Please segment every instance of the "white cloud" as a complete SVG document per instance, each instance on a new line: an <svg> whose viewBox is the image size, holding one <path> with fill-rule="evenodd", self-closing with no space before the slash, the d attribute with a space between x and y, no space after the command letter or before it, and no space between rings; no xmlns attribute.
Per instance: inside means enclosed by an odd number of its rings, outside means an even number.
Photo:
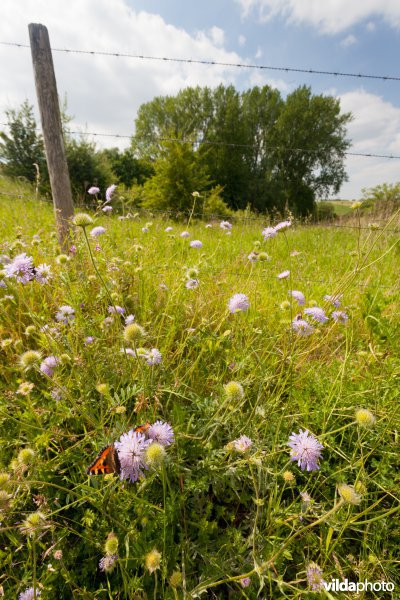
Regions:
<svg viewBox="0 0 400 600"><path fill-rule="evenodd" d="M308 24L316 28L322 33L335 34L345 30L361 21L375 17L382 17L391 27L400 28L400 2L395 0L339 0L234 0L242 6L242 17L248 17L253 10L262 22L278 16L285 18L287 22L298 24Z"/></svg>
<svg viewBox="0 0 400 600"><path fill-rule="evenodd" d="M198 59L231 63L243 62L240 56L223 48L224 34L222 29L215 27L206 32L200 31L194 37L184 30L167 23L159 15L129 10L125 0L62 0L50 3L46 0L2 0L2 14L8 17L0 21L0 40L29 44L28 22L44 23L49 31L50 40L53 47L117 52L157 57L170 57ZM59 96L68 95L68 112L75 116L74 124L92 131L129 135L133 133L135 116L139 106L157 95L176 94L180 89L190 85L207 85L212 87L222 83L234 83L238 69L219 66L211 66L129 58L122 58L53 52ZM0 110L3 123L5 109L18 107L26 97L36 106L30 49L0 46L0 62L8 68L0 70ZM116 138L95 138L99 143L121 145Z"/></svg>
<svg viewBox="0 0 400 600"><path fill-rule="evenodd" d="M354 120L349 124L348 133L353 144L349 151L354 152L400 156L400 107L395 106L381 97L367 92L361 88L340 96L342 110L346 112L353 112ZM374 186L384 182L392 183L400 180L400 160L347 156L347 170L351 181L344 185L340 195L345 198L355 198L360 196L361 188Z"/></svg>
<svg viewBox="0 0 400 600"><path fill-rule="evenodd" d="M357 38L352 34L350 34L344 38L340 43L341 46L344 47L348 47L353 45L357 43Z"/></svg>
<svg viewBox="0 0 400 600"><path fill-rule="evenodd" d="M277 89L281 92L285 94L289 92L293 89L293 86L281 79L274 79L269 77L260 71L254 70L248 78L248 86L251 87L257 86L262 87L266 85Z"/></svg>
<svg viewBox="0 0 400 600"><path fill-rule="evenodd" d="M369 21L366 25L366 30L369 32L374 32L376 30L376 26L375 22L371 21Z"/></svg>
<svg viewBox="0 0 400 600"><path fill-rule="evenodd" d="M256 52L255 57L256 59L260 59L263 55L263 53L260 47L259 46Z"/></svg>
<svg viewBox="0 0 400 600"><path fill-rule="evenodd" d="M246 42L246 38L243 34L239 35L238 40L239 46L242 47L244 46Z"/></svg>

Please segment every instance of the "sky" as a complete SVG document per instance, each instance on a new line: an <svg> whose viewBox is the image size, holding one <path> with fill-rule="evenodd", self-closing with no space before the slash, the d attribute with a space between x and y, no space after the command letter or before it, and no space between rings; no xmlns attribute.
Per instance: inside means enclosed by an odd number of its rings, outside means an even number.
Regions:
<svg viewBox="0 0 400 600"><path fill-rule="evenodd" d="M134 122L139 106L159 95L173 95L185 87L198 85L214 87L220 84L233 84L239 91L266 84L277 88L284 97L301 85L309 85L314 94L327 94L339 98L343 112L352 112L353 119L348 128L348 137L352 142L351 152L400 156L400 81L312 74L285 71L284 67L315 70L400 77L400 0L203 0L199 3L184 0L2 0L2 18L0 22L0 42L29 44L28 24L32 22L47 25L52 48L82 50L278 67L284 70L266 70L194 64L52 51L59 96L67 99L68 113L74 117L70 127L76 131L104 133L111 137L93 137L98 147L129 146L129 138L113 138L112 133L130 137L134 132ZM33 105L38 116L30 49L0 44L0 123L6 123L5 110L18 108L26 98ZM346 199L360 198L362 188L400 181L400 159L347 156L346 167L349 178L337 196Z"/></svg>

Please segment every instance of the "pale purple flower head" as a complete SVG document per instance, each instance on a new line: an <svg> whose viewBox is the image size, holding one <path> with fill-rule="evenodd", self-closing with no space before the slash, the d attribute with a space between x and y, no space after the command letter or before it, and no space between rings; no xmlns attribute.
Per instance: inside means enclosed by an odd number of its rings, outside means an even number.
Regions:
<svg viewBox="0 0 400 600"><path fill-rule="evenodd" d="M258 253L253 251L247 257L250 262L253 263L257 262L258 258Z"/></svg>
<svg viewBox="0 0 400 600"><path fill-rule="evenodd" d="M307 430L303 431L300 429L298 434L292 433L290 440L287 445L291 448L291 460L296 461L301 470L314 471L319 469L318 461L322 455L321 451L323 447L313 435Z"/></svg>
<svg viewBox="0 0 400 600"><path fill-rule="evenodd" d="M167 233L170 233L173 229L173 227L169 226L167 227L166 227L164 231Z"/></svg>
<svg viewBox="0 0 400 600"><path fill-rule="evenodd" d="M248 437L246 435L242 435L237 439L232 442L234 447L237 452L244 453L253 445L253 441Z"/></svg>
<svg viewBox="0 0 400 600"><path fill-rule="evenodd" d="M345 311L333 311L331 316L335 320L333 321L339 322L344 324L347 323L349 317Z"/></svg>
<svg viewBox="0 0 400 600"><path fill-rule="evenodd" d="M71 306L67 305L62 305L59 309L55 316L56 320L64 324L67 324L75 319L75 311Z"/></svg>
<svg viewBox="0 0 400 600"><path fill-rule="evenodd" d="M190 247L193 248L199 249L203 247L203 243L199 240L194 240L190 242Z"/></svg>
<svg viewBox="0 0 400 600"><path fill-rule="evenodd" d="M47 357L41 362L40 369L43 373L49 377L53 377L54 373L54 370L59 363L59 359L56 356L52 355Z"/></svg>
<svg viewBox="0 0 400 600"><path fill-rule="evenodd" d="M93 195L99 194L100 190L98 187L94 186L92 186L87 190L88 194Z"/></svg>
<svg viewBox="0 0 400 600"><path fill-rule="evenodd" d="M110 212L113 210L113 207L109 205L102 207L102 211L105 213Z"/></svg>
<svg viewBox="0 0 400 600"><path fill-rule="evenodd" d="M315 328L311 325L305 320L301 318L292 321L291 329L301 336L307 336L313 333L314 329Z"/></svg>
<svg viewBox="0 0 400 600"><path fill-rule="evenodd" d="M326 315L323 309L319 307L310 307L305 309L304 310L304 314L308 315L309 316L315 321L320 323L324 323L328 321L330 319Z"/></svg>
<svg viewBox="0 0 400 600"><path fill-rule="evenodd" d="M162 362L162 356L161 352L157 349L153 348L149 351L148 351L144 357L147 365L152 366L159 364Z"/></svg>
<svg viewBox="0 0 400 600"><path fill-rule="evenodd" d="M232 224L230 222L226 221L221 221L220 224L220 228L226 231L230 231L232 228Z"/></svg>
<svg viewBox="0 0 400 600"><path fill-rule="evenodd" d="M34 587L30 587L25 590L25 591L20 593L18 598L20 599L18 600L36 600L41 595L41 591L36 588L36 591Z"/></svg>
<svg viewBox="0 0 400 600"><path fill-rule="evenodd" d="M317 592L315 591L320 591L324 589L324 585L323 572L321 568L315 563L310 563L307 568L306 572L308 585L311 590Z"/></svg>
<svg viewBox="0 0 400 600"><path fill-rule="evenodd" d="M5 265L5 276L9 278L16 278L16 281L24 284L33 279L34 275L33 268L34 270L33 262L33 258L25 254L27 253L21 253L15 257L11 262Z"/></svg>
<svg viewBox="0 0 400 600"><path fill-rule="evenodd" d="M278 223L275 227L274 227L276 231L282 231L290 227L291 225L291 221L287 221L289 220Z"/></svg>
<svg viewBox="0 0 400 600"><path fill-rule="evenodd" d="M245 588L249 587L251 583L251 579L249 577L245 577L245 578L240 579L240 584L241 584L243 588Z"/></svg>
<svg viewBox="0 0 400 600"><path fill-rule="evenodd" d="M48 283L52 276L51 271L51 267L48 265L44 264L40 264L36 269L35 275L36 281L43 285Z"/></svg>
<svg viewBox="0 0 400 600"><path fill-rule="evenodd" d="M7 287L7 286L4 280L0 280L0 288L6 289Z"/></svg>
<svg viewBox="0 0 400 600"><path fill-rule="evenodd" d="M106 202L110 202L112 198L114 192L117 186L115 184L111 184L106 190Z"/></svg>
<svg viewBox="0 0 400 600"><path fill-rule="evenodd" d="M134 322L135 320L135 315L131 314L129 315L127 315L125 319L125 324L128 325Z"/></svg>
<svg viewBox="0 0 400 600"><path fill-rule="evenodd" d="M277 236L277 232L275 228L273 227L267 227L262 231L262 235L264 239L265 240L276 237Z"/></svg>
<svg viewBox="0 0 400 600"><path fill-rule="evenodd" d="M190 237L190 233L187 231L183 231L180 235L180 237L185 238L186 238Z"/></svg>
<svg viewBox="0 0 400 600"><path fill-rule="evenodd" d="M277 275L278 280L279 279L284 279L290 276L290 270L286 270Z"/></svg>
<svg viewBox="0 0 400 600"><path fill-rule="evenodd" d="M212 224L208 223L205 225L205 228L209 229L212 228Z"/></svg>
<svg viewBox="0 0 400 600"><path fill-rule="evenodd" d="M338 294L340 295L325 295L323 299L329 302L336 308L340 307L342 294Z"/></svg>
<svg viewBox="0 0 400 600"><path fill-rule="evenodd" d="M89 345L93 343L94 343L95 339L95 337L91 336L87 336L84 341L85 345Z"/></svg>
<svg viewBox="0 0 400 600"><path fill-rule="evenodd" d="M114 554L115 555L107 555L100 559L99 564L99 569L104 572L110 572L113 568L115 564L115 563L118 559L118 555Z"/></svg>
<svg viewBox="0 0 400 600"><path fill-rule="evenodd" d="M108 311L110 314L114 314L117 313L121 315L122 315L125 313L125 309L124 308L117 305L113 306L109 305L111 306L108 306Z"/></svg>
<svg viewBox="0 0 400 600"><path fill-rule="evenodd" d="M99 237L99 236L104 234L106 231L106 229L102 226L95 226L90 232L90 236L93 238Z"/></svg>
<svg viewBox="0 0 400 600"><path fill-rule="evenodd" d="M232 296L229 301L228 305L229 311L233 314L239 312L244 312L248 310L250 306L250 303L248 298L245 294L241 293L237 293Z"/></svg>
<svg viewBox="0 0 400 600"><path fill-rule="evenodd" d="M290 294L297 302L299 306L304 305L305 303L305 298L304 294L300 291L296 290L293 290L288 293Z"/></svg>
<svg viewBox="0 0 400 600"><path fill-rule="evenodd" d="M77 250L77 249L76 245L72 244L74 245L71 245L68 251L70 253L74 255L76 254Z"/></svg>
<svg viewBox="0 0 400 600"><path fill-rule="evenodd" d="M185 287L188 289L195 289L197 288L199 284L199 280L195 279L190 279L186 282Z"/></svg>
<svg viewBox="0 0 400 600"><path fill-rule="evenodd" d="M147 431L147 436L151 441L155 441L159 443L164 446L170 445L174 440L174 433L173 429L170 424L159 420L152 424Z"/></svg>
<svg viewBox="0 0 400 600"><path fill-rule="evenodd" d="M131 430L127 433L123 434L120 438L120 440L114 443L117 452L121 467L121 471L120 478L134 482L144 476L143 470L148 468L145 462L145 458L144 453L146 449L150 444L152 440L147 440L144 434Z"/></svg>
<svg viewBox="0 0 400 600"><path fill-rule="evenodd" d="M147 233L149 232L149 228L147 227L143 227L142 230L143 233Z"/></svg>

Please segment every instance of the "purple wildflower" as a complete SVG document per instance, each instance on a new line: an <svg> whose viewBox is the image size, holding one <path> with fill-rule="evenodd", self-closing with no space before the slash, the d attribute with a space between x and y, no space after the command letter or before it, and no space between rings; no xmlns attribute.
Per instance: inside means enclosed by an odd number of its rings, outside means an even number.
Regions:
<svg viewBox="0 0 400 600"><path fill-rule="evenodd" d="M298 434L292 433L290 440L287 445L292 448L291 453L291 460L296 461L301 470L313 471L319 469L318 460L321 458L323 446L318 441L312 434L310 435L308 430L303 431L300 429Z"/></svg>
<svg viewBox="0 0 400 600"><path fill-rule="evenodd" d="M30 587L25 590L25 591L20 593L19 596L19 600L36 600L41 594L40 589L39 591L36 587L36 591L34 587Z"/></svg>
<svg viewBox="0 0 400 600"><path fill-rule="evenodd" d="M226 231L230 231L232 228L232 224L230 222L226 221L221 221L220 224L220 228Z"/></svg>
<svg viewBox="0 0 400 600"><path fill-rule="evenodd" d="M190 247L193 248L199 249L203 247L203 243L199 240L194 240L190 242Z"/></svg>
<svg viewBox="0 0 400 600"><path fill-rule="evenodd" d="M287 221L289 220L278 223L275 227L274 227L276 231L282 231L290 227L291 225L291 221Z"/></svg>
<svg viewBox="0 0 400 600"><path fill-rule="evenodd" d="M253 251L247 257L250 262L253 263L257 262L258 258L258 253Z"/></svg>
<svg viewBox="0 0 400 600"><path fill-rule="evenodd" d="M195 289L198 287L199 283L200 282L196 279L190 279L186 282L185 287L188 289Z"/></svg>
<svg viewBox="0 0 400 600"><path fill-rule="evenodd" d="M279 279L284 279L290 276L290 270L286 270L277 275L278 280Z"/></svg>
<svg viewBox="0 0 400 600"><path fill-rule="evenodd" d="M125 319L125 324L128 325L134 322L135 318L135 315L131 314L129 315L127 315Z"/></svg>
<svg viewBox="0 0 400 600"><path fill-rule="evenodd" d="M4 280L2 280L4 279L0 280L0 288L6 289L7 287L7 286Z"/></svg>
<svg viewBox="0 0 400 600"><path fill-rule="evenodd" d="M113 207L109 205L102 207L102 211L105 213L110 212L113 210Z"/></svg>
<svg viewBox="0 0 400 600"><path fill-rule="evenodd" d="M62 305L59 309L55 316L56 320L64 324L67 324L75 319L75 311L71 306L67 305Z"/></svg>
<svg viewBox="0 0 400 600"><path fill-rule="evenodd" d="M40 370L46 375L49 377L53 377L55 367L59 364L59 360L56 356L52 355L47 357L46 357L42 362L40 366Z"/></svg>
<svg viewBox="0 0 400 600"><path fill-rule="evenodd" d="M112 198L112 196L117 186L115 184L111 184L106 190L106 202L110 202Z"/></svg>
<svg viewBox="0 0 400 600"><path fill-rule="evenodd" d="M277 232L275 228L273 227L267 227L262 231L262 235L264 238L264 240L270 239L275 237L277 236Z"/></svg>
<svg viewBox="0 0 400 600"><path fill-rule="evenodd" d="M338 294L340 295L325 295L323 299L329 302L336 308L340 307L341 303L341 298L342 294Z"/></svg>
<svg viewBox="0 0 400 600"><path fill-rule="evenodd" d="M68 251L70 253L74 255L76 254L77 250L77 249L76 245L72 244L74 245L71 245Z"/></svg>
<svg viewBox="0 0 400 600"><path fill-rule="evenodd" d="M152 424L147 431L147 436L151 441L155 441L159 443L164 446L170 445L174 440L174 432L170 424L159 420Z"/></svg>
<svg viewBox="0 0 400 600"><path fill-rule="evenodd" d="M249 310L250 304L248 297L242 293L238 293L233 295L229 301L228 306L229 309L232 314L239 312L243 312Z"/></svg>
<svg viewBox="0 0 400 600"><path fill-rule="evenodd" d="M190 233L187 231L183 231L180 235L180 237L185 238L186 238L190 237Z"/></svg>
<svg viewBox="0 0 400 600"><path fill-rule="evenodd" d="M99 564L99 569L104 572L111 572L114 567L115 563L118 559L118 555L114 554L112 555L107 555L100 559Z"/></svg>
<svg viewBox="0 0 400 600"><path fill-rule="evenodd" d="M323 309L318 307L311 307L304 309L304 314L308 315L315 321L320 323L324 323L328 321L329 319L326 315Z"/></svg>
<svg viewBox="0 0 400 600"><path fill-rule="evenodd" d="M146 364L150 366L153 366L161 363L162 361L162 356L161 352L157 349L153 347L145 356Z"/></svg>
<svg viewBox="0 0 400 600"><path fill-rule="evenodd" d="M100 191L99 187L93 186L87 190L87 193L91 195L95 195L99 193Z"/></svg>
<svg viewBox="0 0 400 600"><path fill-rule="evenodd" d="M84 341L85 345L89 345L93 343L94 343L95 339L93 336L87 336Z"/></svg>
<svg viewBox="0 0 400 600"><path fill-rule="evenodd" d="M142 230L143 233L147 233L149 232L149 228L147 227L143 227Z"/></svg>
<svg viewBox="0 0 400 600"><path fill-rule="evenodd" d="M245 578L240 579L240 584L241 584L243 588L245 588L249 587L251 583L251 579L249 577L245 577Z"/></svg>
<svg viewBox="0 0 400 600"><path fill-rule="evenodd" d="M333 311L331 317L337 322L343 323L345 324L348 320L349 317L345 311Z"/></svg>
<svg viewBox="0 0 400 600"><path fill-rule="evenodd" d="M171 232L173 229L173 227L169 226L167 227L166 227L164 231L167 233Z"/></svg>
<svg viewBox="0 0 400 600"><path fill-rule="evenodd" d="M45 264L40 264L36 269L35 277L38 282L43 285L48 283L52 276L51 272L51 268L50 266Z"/></svg>
<svg viewBox="0 0 400 600"><path fill-rule="evenodd" d="M147 440L143 434L131 430L127 433L122 435L119 441L114 444L117 450L121 468L121 473L120 478L129 480L133 482L144 476L143 470L148 468L145 462L144 453L151 440Z"/></svg>
<svg viewBox="0 0 400 600"><path fill-rule="evenodd" d="M324 580L322 576L323 572L321 568L315 563L310 563L307 568L306 572L307 580L309 587L312 591L319 591L324 589Z"/></svg>
<svg viewBox="0 0 400 600"><path fill-rule="evenodd" d="M117 313L122 315L125 313L125 309L124 308L117 305L113 306L109 305L111 306L108 306L108 311L110 314L114 314Z"/></svg>
<svg viewBox="0 0 400 600"><path fill-rule="evenodd" d="M296 332L298 334L302 336L307 336L313 333L314 329L314 327L308 323L308 322L301 318L292 321L292 330Z"/></svg>
<svg viewBox="0 0 400 600"><path fill-rule="evenodd" d="M253 441L248 437L246 435L242 435L237 439L232 442L234 447L237 452L244 453L253 445Z"/></svg>
<svg viewBox="0 0 400 600"><path fill-rule="evenodd" d="M33 258L25 254L27 253L21 253L14 258L11 262L5 265L5 276L10 278L15 277L17 282L24 284L33 279L34 275L33 270Z"/></svg>
<svg viewBox="0 0 400 600"><path fill-rule="evenodd" d="M106 229L102 226L96 226L91 230L90 235L93 238L97 237L104 234L106 231Z"/></svg>
<svg viewBox="0 0 400 600"><path fill-rule="evenodd" d="M305 303L305 298L304 294L301 291L293 290L292 291L288 293L296 300L299 306L304 305Z"/></svg>

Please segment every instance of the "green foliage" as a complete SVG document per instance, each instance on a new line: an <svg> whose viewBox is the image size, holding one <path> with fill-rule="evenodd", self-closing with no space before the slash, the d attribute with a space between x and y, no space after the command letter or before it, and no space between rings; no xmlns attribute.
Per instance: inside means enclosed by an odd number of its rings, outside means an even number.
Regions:
<svg viewBox="0 0 400 600"><path fill-rule="evenodd" d="M114 179L114 175L112 170L112 166L105 155L101 152L97 152L94 144L83 139L79 140L71 139L67 138L65 146L68 165L70 175L71 185L74 197L78 202L89 201L86 192L88 188L95 185L104 191L106 187L112 183Z"/></svg>
<svg viewBox="0 0 400 600"><path fill-rule="evenodd" d="M206 169L201 163L198 153L194 152L190 143L165 142L162 154L154 163L154 176L145 183L143 193L144 199L141 205L146 208L160 210L171 210L177 212L184 212L190 210L194 203L193 192L202 192L209 187L210 182Z"/></svg>
<svg viewBox="0 0 400 600"><path fill-rule="evenodd" d="M135 157L134 152L128 148L122 152L117 148L112 148L110 149L105 149L100 153L104 155L111 165L117 183L122 183L128 188L135 184L143 185L147 179L155 173L152 165L149 161L141 160Z"/></svg>
<svg viewBox="0 0 400 600"><path fill-rule="evenodd" d="M8 126L8 134L4 132L0 132L0 159L5 162L1 169L6 175L16 177L23 177L32 182L36 181L37 173L36 164L40 172L40 175L43 182L48 181L47 170L44 149L43 139L37 132L37 125L33 113L33 108L26 99L18 110L11 109L5 112Z"/></svg>
<svg viewBox="0 0 400 600"><path fill-rule="evenodd" d="M321 202L316 203L313 215L313 219L316 221L333 221L336 217L335 207L333 203L329 202L325 202L319 201Z"/></svg>
<svg viewBox="0 0 400 600"><path fill-rule="evenodd" d="M174 97L158 97L140 107L136 121L136 133L132 140L132 148L142 157L155 161L163 151L163 146L158 137L165 137L197 140L196 151L201 157L211 180L223 187L223 198L230 208L244 209L249 202L252 208L262 212L277 209L282 212L287 207L302 215L313 212L315 194L337 192L345 180L344 159L349 142L346 138L346 126L351 118L350 114L341 113L339 101L333 97L311 94L310 88L302 87L282 99L278 91L266 86L240 93L232 86L221 85L214 89L197 87L184 89Z"/></svg>
<svg viewBox="0 0 400 600"><path fill-rule="evenodd" d="M230 218L234 216L234 212L229 209L227 205L222 198L222 194L223 190L222 186L219 185L212 188L209 193L206 193L202 208L202 217L208 220L215 218L220 218L225 219Z"/></svg>
<svg viewBox="0 0 400 600"><path fill-rule="evenodd" d="M319 564L325 580L384 581L399 585L399 458L398 447L399 313L397 236L388 230L293 226L265 242L261 235L266 218L235 219L230 236L217 225L207 229L201 221L180 224L155 215L143 233L144 220L92 215L107 231L99 240L86 239L81 229L75 237L76 254L59 261L52 207L43 202L5 201L0 202L0 252L2 264L24 251L37 265L50 264L53 278L46 285L34 280L24 284L1 274L7 288L0 285L0 347L2 374L0 381L0 554L4 597L17 598L28 586L40 587L42 600L105 598L137 599L228 598L307 600L320 597L307 586L306 569L311 561ZM170 423L176 434L161 468L146 470L144 478L133 484L114 476L87 476L86 469L99 451L138 424L159 419ZM319 471L303 471L290 459L289 436L300 429L309 429L324 446ZM322 305L330 319L308 337L296 336L290 326L300 309L287 293L291 288L304 291L307 306ZM140 344L162 352L162 364L149 366L142 358L123 353L125 318L130 313L146 332ZM63 358L49 378L37 366L25 371L19 357L29 350ZM358 505L340 503L336 485L341 483L356 486L362 497ZM233 293L247 294L251 309L231 315L227 307ZM333 321L335 307L323 297L337 294L349 316L347 324ZM376 419L369 429L356 424L355 410L368 409ZM54 318L61 305L73 306L76 318L66 325ZM111 546L118 556L111 571L103 572L98 564ZM233 441L245 434L254 442L247 452L236 451ZM186 287L189 270L196 273L199 284L194 290ZM247 260L251 251L270 255L271 260ZM275 276L290 265L291 279L281 281ZM108 311L113 303L126 309L124 316ZM189 246L193 238L203 241L201 252ZM249 574L250 586L244 588L239 581ZM5 179L0 179L0 191L7 191ZM190 240L179 236L187 228ZM150 557L157 570L148 570ZM216 204L221 190L213 190Z"/></svg>

